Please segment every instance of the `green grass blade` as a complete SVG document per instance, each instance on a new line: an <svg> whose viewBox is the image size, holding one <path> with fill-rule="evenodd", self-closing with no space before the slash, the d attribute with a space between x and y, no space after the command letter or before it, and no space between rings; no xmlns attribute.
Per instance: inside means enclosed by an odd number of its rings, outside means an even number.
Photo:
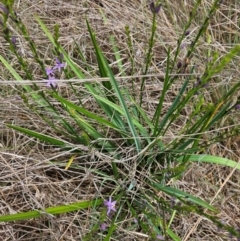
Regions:
<svg viewBox="0 0 240 241"><path fill-rule="evenodd" d="M121 57L119 51L119 50L115 42L115 39L113 35L110 36L110 41L113 47L114 52L115 56L115 58L117 62L118 67L121 74L121 76L125 76L126 75L124 69L124 68Z"/></svg>
<svg viewBox="0 0 240 241"><path fill-rule="evenodd" d="M6 61L2 55L0 55L0 59L1 61L4 65L9 71L16 80L21 81L23 80L19 74L18 76L18 74L10 64ZM23 88L24 86L25 90L29 92L31 89L29 86L24 85Z"/></svg>
<svg viewBox="0 0 240 241"><path fill-rule="evenodd" d="M226 158L220 157L209 155L205 155L195 154L197 155L192 155L189 157L189 161L196 162L204 162L209 163L216 164L224 166L226 166L240 170L240 163L234 161ZM180 161L184 158L182 157L177 159Z"/></svg>
<svg viewBox="0 0 240 241"><path fill-rule="evenodd" d="M87 21L87 24L91 39L94 46L98 64L99 72L101 77L110 77L109 75L105 58L102 53L98 45L93 32L92 31ZM105 109L104 110L108 112L108 116L120 127L125 131L127 131L126 127L127 127L121 116L117 113L114 112L109 106L103 105L101 106ZM102 81L102 85L104 88L106 98L110 100L111 102L116 103L116 97L113 91L113 88L111 83L108 79L108 81Z"/></svg>
<svg viewBox="0 0 240 241"><path fill-rule="evenodd" d="M208 81L212 76L217 74L223 70L226 65L228 65L233 58L239 55L240 51L240 45L236 45L223 57L222 57L220 61L217 65L213 66L205 72L202 78L203 82L204 83Z"/></svg>
<svg viewBox="0 0 240 241"><path fill-rule="evenodd" d="M125 113L123 109L119 106L117 104L113 103L107 99L97 95L95 95L95 98L105 103L115 110L116 111L120 113L122 115L126 114ZM147 130L143 127L139 121L134 118L132 118L132 121L134 125L138 128L142 136L147 137L149 137Z"/></svg>
<svg viewBox="0 0 240 241"><path fill-rule="evenodd" d="M130 100L133 104L140 116L144 120L147 127L151 130L153 130L154 126L151 120L147 115L147 114L144 109L141 108L135 101L131 96ZM136 114L135 117L138 117Z"/></svg>
<svg viewBox="0 0 240 241"><path fill-rule="evenodd" d="M89 111L82 107L78 106L67 100L55 94L52 94L52 96L62 103L62 104L67 106L67 107L75 110L82 114L83 114L88 117L92 119L93 120L97 121L97 123L102 124L109 128L113 129L121 133L122 133L122 130L117 127L117 126L93 113Z"/></svg>
<svg viewBox="0 0 240 241"><path fill-rule="evenodd" d="M163 87L163 88L160 99L155 112L154 115L152 122L154 123L154 131L153 136L156 136L157 131L159 134L159 120L163 105L163 102L165 98L166 93L168 89L169 76L170 62L170 50L169 48L167 55L167 66L164 80Z"/></svg>
<svg viewBox="0 0 240 241"><path fill-rule="evenodd" d="M104 138L104 136L95 130L96 129L83 118L78 114L77 113L75 110L71 109L68 108L67 110L69 113L80 127L90 136L95 140L97 140L99 138Z"/></svg>
<svg viewBox="0 0 240 241"><path fill-rule="evenodd" d="M88 29L91 35L92 41L94 44L95 50L99 59L99 61L106 71L110 79L111 84L113 87L120 103L123 109L125 118L127 119L128 125L132 134L136 147L137 151L140 152L141 150L141 146L140 141L134 126L133 123L132 119L128 111L128 109L118 85L116 80L106 60L98 46L96 42L95 38L88 22L87 20L87 23Z"/></svg>
<svg viewBox="0 0 240 241"><path fill-rule="evenodd" d="M60 46L61 53L62 53L67 64L80 80L85 78L85 76L80 70L72 61L68 56L68 55L64 49ZM115 123L119 125L124 131L124 124L120 117L121 116L114 115L113 111L106 105L100 102L98 102L101 107L110 118L115 118ZM57 46L52 35L43 22L37 17L36 16L37 21L46 35L49 39L55 48ZM99 92L100 90L96 87L98 86L93 87L93 85L89 83L85 83L84 85L88 90L90 93L94 95L94 94L98 93L96 89L98 89ZM101 65L99 71L101 72L100 73L105 70L101 70ZM106 86L109 87L107 88L111 90L111 86ZM107 76L104 72L103 75L103 76ZM109 83L107 84L109 85L110 82L108 81L104 81Z"/></svg>
<svg viewBox="0 0 240 241"><path fill-rule="evenodd" d="M13 125L9 124L7 124L8 127L16 130L28 135L32 137L34 137L42 141L48 142L49 143L53 145L60 146L66 146L66 143L62 141L55 138L49 137L51 136L44 135L34 131L32 131L28 129Z"/></svg>
<svg viewBox="0 0 240 241"><path fill-rule="evenodd" d="M179 92L179 93L175 99L167 112L164 116L162 121L161 122L158 126L157 133L157 135L161 134L162 136L168 129L168 128L172 122L173 122L175 117L174 118L174 114L173 116L174 111L178 110L179 113L182 109L181 105L183 104L180 101L184 92L186 89L188 85L189 81L190 80L186 79ZM162 129L165 127L165 130ZM167 87L166 91L168 89ZM157 122L156 124L158 124ZM167 124L168 122L168 126Z"/></svg>
<svg viewBox="0 0 240 241"><path fill-rule="evenodd" d="M90 34L91 39L94 46L97 59L98 65L99 70L101 78L102 77L110 77L109 75L109 71L106 65L104 56L103 55L97 43L96 39L92 30L91 29L89 24L87 20L86 19L88 30ZM108 97L111 101L115 102L114 98L112 94L112 83L109 81L103 81L102 83L108 93L107 92Z"/></svg>
<svg viewBox="0 0 240 241"><path fill-rule="evenodd" d="M173 241L181 241L181 238L178 237L177 234L175 234L172 230L168 228L166 231L168 235L172 238Z"/></svg>
<svg viewBox="0 0 240 241"><path fill-rule="evenodd" d="M60 46L59 45L60 50L64 57L64 59L66 62L68 66L69 66L79 79L84 79L85 77L85 76L80 70L73 62L68 56L68 55L64 49ZM37 21L48 38L54 47L58 47L52 35L43 22L36 16L37 17L35 17Z"/></svg>
<svg viewBox="0 0 240 241"><path fill-rule="evenodd" d="M74 38L74 43L77 49L77 53L79 54L81 60L82 60L84 64L83 68L84 66L88 72L91 72L92 70L92 68L90 64L88 64L86 59L80 48L79 44L77 43L75 39Z"/></svg>
<svg viewBox="0 0 240 241"><path fill-rule="evenodd" d="M151 184L151 185L164 192L168 194L177 198L178 198L182 199L187 198L187 200L192 202L203 207L204 208L208 209L212 211L217 212L217 209L210 205L206 202L185 192L184 192L172 187L163 186L163 185L156 183Z"/></svg>
<svg viewBox="0 0 240 241"><path fill-rule="evenodd" d="M30 86L26 85L22 85L22 86L27 92L31 94L32 98L41 106L47 106L47 104L45 100L39 95L34 92L34 91ZM6 68L7 68L14 78L15 79L20 82L23 81L23 80L19 74L18 76L18 74L10 64L4 59L2 55L0 55L0 60Z"/></svg>
<svg viewBox="0 0 240 241"><path fill-rule="evenodd" d="M95 200L91 201L84 201L76 203L66 205L51 207L47 208L44 210L35 211L23 212L18 214L4 215L0 216L0 222L7 222L11 221L24 220L34 218L36 218L47 215L54 215L61 214L69 212L71 212L82 209L86 209L90 207L97 206L99 206L102 202L102 200Z"/></svg>
<svg viewBox="0 0 240 241"><path fill-rule="evenodd" d="M121 74L121 76L125 76L126 75L124 71L124 67L122 61L119 51L117 44L116 46L114 35L110 35L109 40L110 38L111 45L112 45L115 57L119 70ZM108 22L108 21L104 13L101 9L101 7L99 10L103 18L104 24L107 24Z"/></svg>

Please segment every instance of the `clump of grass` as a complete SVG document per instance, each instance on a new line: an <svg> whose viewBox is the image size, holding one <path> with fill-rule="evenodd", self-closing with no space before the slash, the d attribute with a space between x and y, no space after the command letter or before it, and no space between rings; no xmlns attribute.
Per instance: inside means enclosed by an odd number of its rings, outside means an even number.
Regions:
<svg viewBox="0 0 240 241"><path fill-rule="evenodd" d="M220 4L220 0L216 0L209 8L200 28L191 42L182 61L179 61L181 49L190 27L196 17L201 1L196 2L174 49L168 48L166 52L166 63L161 95L158 99L152 114L149 115L143 104L147 75L152 64L157 23L156 16L161 13L159 1L151 3L150 8L153 15L151 31L140 88L139 98L124 86L120 86L107 60L98 44L95 34L87 19L86 24L95 52L98 69L98 74L102 81L93 83L86 81L86 76L59 42L59 27L56 26L53 35L48 29L41 19L36 17L37 22L51 43L56 59L56 66L50 67L43 62L35 44L31 39L24 25L14 14L11 1L5 1L2 24L4 31L5 40L10 44L10 50L17 57L21 71L15 70L4 57L0 55L0 60L18 82L26 79L34 80L28 61L24 60L18 52L7 25L9 18L13 20L17 29L21 32L27 41L42 74L46 87L42 90L33 82L34 88L26 84L19 90L26 106L54 131L55 136L20 126L8 124L6 126L51 145L52 149L58 148L71 154L64 170L71 168L81 170L81 166L77 163L72 164L77 155L86 156L92 153L96 163L107 161L109 165L98 170L98 164L93 168L90 160L86 164L92 175L101 181L101 185L107 186L106 191L97 193L94 198L85 201L58 206L49 207L44 210L23 212L17 214L0 216L0 222L13 221L39 217L43 214L52 215L60 214L90 207L95 212L88 229L82 240L104 239L109 240L113 238L121 240L123 234L117 229L120 227L127 232L138 230L143 236L152 240L183 240L180 233L175 232L174 221L179 215L186 215L194 213L211 221L218 227L239 238L239 232L232 226L223 224L217 217L218 211L211 203L178 188L176 183L187 172L194 162L217 164L240 170L239 166L235 161L221 157L209 155L206 151L207 147L228 138L239 135L239 127L234 128L229 132L213 133L207 143L204 141L206 134L212 132L220 126L222 121L234 114L240 102L233 97L240 89L240 83L232 83L227 91L222 91L214 103L205 100L205 93L215 75L220 74L224 69L240 52L240 47L238 44L220 58L216 52L212 60L207 63L204 69L196 79L196 65L190 65L192 57L197 50L197 46L200 40L206 33L209 22L215 14ZM83 88L80 92L71 80L67 82L74 95L74 101L68 99L61 90L61 75L65 75L67 79L74 76L83 83ZM173 95L168 108L164 108L164 104L173 86L180 78L182 83L177 93ZM91 96L98 108L96 112L84 104L82 96ZM116 46L113 36L111 38L115 57L120 69L124 69L121 60L119 50ZM91 69L79 46L77 47L78 54L91 74ZM175 125L180 125L177 136L171 138L169 134ZM128 39L128 46L132 48L130 30L126 28ZM132 81L132 89L137 90L137 83ZM132 57L131 62L132 70L135 65ZM181 119L184 112L186 120ZM129 53L134 52L130 48Z"/></svg>

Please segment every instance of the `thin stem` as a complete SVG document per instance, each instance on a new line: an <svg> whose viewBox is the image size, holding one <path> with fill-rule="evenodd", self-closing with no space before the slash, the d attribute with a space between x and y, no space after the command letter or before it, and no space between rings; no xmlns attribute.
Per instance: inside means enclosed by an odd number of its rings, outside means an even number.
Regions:
<svg viewBox="0 0 240 241"><path fill-rule="evenodd" d="M145 69L143 73L143 75L146 75L148 71L150 63L151 63L152 55L152 51L154 44L154 38L156 30L156 13L153 13L152 30L152 32L151 37L149 41L149 45L146 61L146 65ZM143 77L141 84L140 95L140 106L141 108L143 96L143 92L145 87L145 83L146 77Z"/></svg>

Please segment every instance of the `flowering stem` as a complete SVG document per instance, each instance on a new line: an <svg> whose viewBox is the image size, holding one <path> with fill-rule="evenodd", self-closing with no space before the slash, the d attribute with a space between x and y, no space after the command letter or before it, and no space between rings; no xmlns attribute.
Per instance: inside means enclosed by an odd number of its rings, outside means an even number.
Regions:
<svg viewBox="0 0 240 241"><path fill-rule="evenodd" d="M147 55L146 60L146 65L145 69L143 73L143 75L146 75L148 71L150 63L151 63L152 55L152 51L154 43L154 38L156 30L156 14L157 13L153 12L152 30L152 32L151 37L149 41L149 46ZM142 79L140 93L140 108L142 104L143 92L145 87L145 83L146 77L143 77Z"/></svg>

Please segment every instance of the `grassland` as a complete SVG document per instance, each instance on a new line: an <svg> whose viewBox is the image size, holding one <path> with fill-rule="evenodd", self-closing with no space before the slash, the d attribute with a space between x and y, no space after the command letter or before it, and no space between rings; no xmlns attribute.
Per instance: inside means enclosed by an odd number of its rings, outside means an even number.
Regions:
<svg viewBox="0 0 240 241"><path fill-rule="evenodd" d="M72 156L70 152L56 148L7 127L6 124L13 124L56 137L62 138L35 113L31 111L20 95L20 85L13 78L4 66L0 65L1 102L0 125L0 215L11 214L32 210L43 210L48 207L77 202L81 200L90 200L97 196L104 198L117 187L106 179L102 179L91 170L105 171L111 168L111 161L100 149L95 152L90 150L84 155L75 155L71 168L65 168ZM145 64L145 58L152 29L153 14L150 10L148 1L133 0L129 1L88 0L82 1L76 0L60 1L56 0L42 1L19 0L14 2L14 10L24 24L35 43L44 63L49 66L54 58L54 48L36 21L36 14L53 34L55 25L59 25L59 42L69 56L82 71L89 82L94 83L100 81L97 61L86 23L86 17L96 35L97 41L107 59L120 86L129 90L135 97L140 95L141 78ZM198 76L203 74L206 64L216 52L219 59L240 42L240 2L236 0L227 0L222 2L216 13L211 19L206 31L200 38L195 51L188 60L184 59L191 44L202 25L213 1L209 0L202 0L178 56L178 62L189 61L186 71L172 85L163 104L163 113L165 113L177 95L185 78L190 72L191 67L195 66L195 72L192 76L191 87L195 84ZM180 179L169 181L168 185L173 185L182 190L207 201L219 210L217 217L224 223L240 230L240 172L234 168L196 162L191 165ZM177 49L177 42L184 30L195 1L189 0L169 1L162 1L162 8L156 16L156 33L150 66L145 84L142 106L149 116L153 116L157 104L163 89L163 82L167 66L167 52L169 48L173 52ZM40 218L0 224L0 239L6 241L19 240L67 240L83 240L84 236L90 232L96 223L97 211L87 209L56 216L46 215ZM184 241L216 241L231 240L227 231L218 229L214 223L196 214L177 213L170 228ZM238 134L208 145L214 137L224 132L228 133L233 129L239 129L240 110L235 110L213 129L206 132L202 141L205 145L204 153L240 161L240 138ZM239 56L235 56L221 73L215 75L204 90L203 100L207 103L205 107L216 104L222 93L235 83L239 82ZM14 23L10 21L8 27L16 38L17 50L29 64L40 91L45 91L47 85L42 81L45 77L35 60L27 42L18 30L14 28ZM153 240L136 225L130 215L116 224L116 228L111 240ZM171 129L162 137L166 144L177 138L191 111L197 106L193 103L186 107ZM94 112L98 112L99 108L80 81L72 74L71 79L75 85L75 91L83 91L81 100L87 108ZM9 44L4 38L4 33L0 33L0 54L6 58L19 74L23 74L17 59L9 50ZM77 103L75 92L63 81L59 84L58 91L69 100ZM105 234L97 231L90 240L104 240ZM118 147L118 153L126 152L124 145ZM78 48L80 48L88 64L79 55ZM237 94L231 97L234 104L239 98ZM149 174L139 172L139 179ZM131 149L127 149L126 157L131 156ZM59 78L64 80L66 77L63 72ZM116 57L116 46L120 57ZM131 35L132 46L128 43ZM130 29L127 35L126 25ZM158 195L167 198L164 193ZM127 168L132 168L130 164Z"/></svg>

